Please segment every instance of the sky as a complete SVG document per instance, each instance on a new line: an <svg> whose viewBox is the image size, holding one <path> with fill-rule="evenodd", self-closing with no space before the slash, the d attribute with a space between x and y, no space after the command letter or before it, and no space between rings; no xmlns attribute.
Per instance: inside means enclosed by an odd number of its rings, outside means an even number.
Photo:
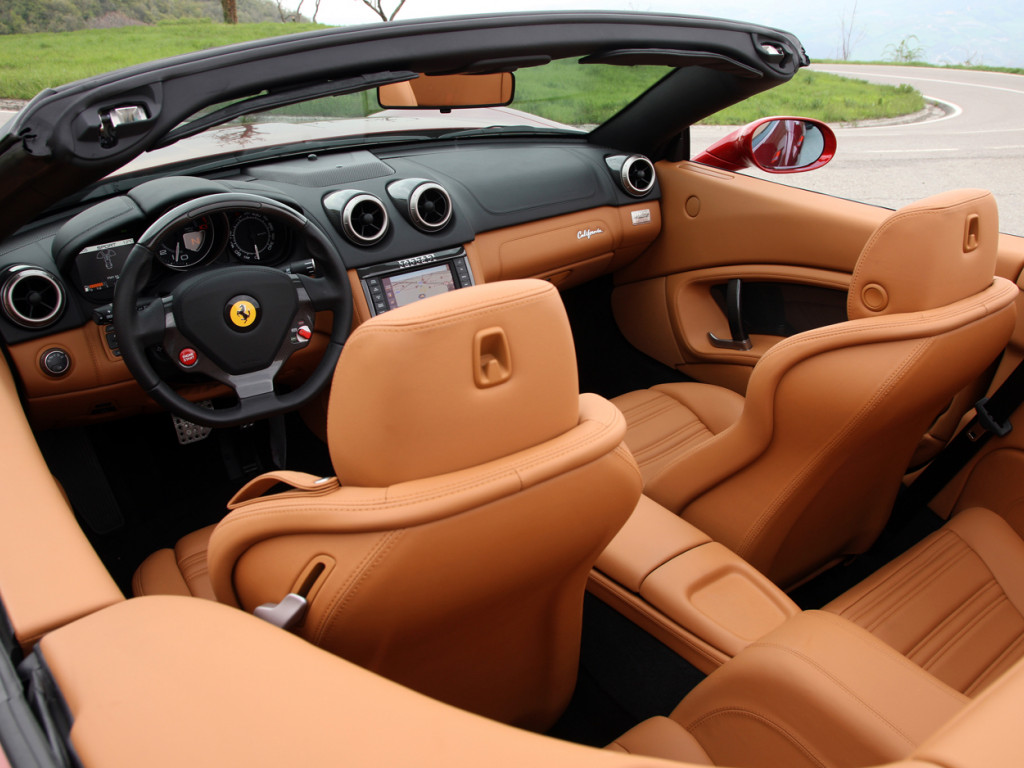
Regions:
<svg viewBox="0 0 1024 768"><path fill-rule="evenodd" d="M425 17L492 12L544 10L622 10L666 12L729 18L781 28L798 35L811 58L839 58L842 22L852 20L852 60L885 60L902 41L906 48L919 49L923 61L939 64L966 63L1024 67L1024 14L1005 0L989 0L952 2L948 0L760 0L485 0L407 0L397 18L403 20ZM318 21L331 24L361 24L379 20L360 0L321 0ZM315 0L303 0L302 12L311 16ZM399 0L382 0L386 11L393 9ZM284 0L283 4L294 6L298 0Z"/></svg>

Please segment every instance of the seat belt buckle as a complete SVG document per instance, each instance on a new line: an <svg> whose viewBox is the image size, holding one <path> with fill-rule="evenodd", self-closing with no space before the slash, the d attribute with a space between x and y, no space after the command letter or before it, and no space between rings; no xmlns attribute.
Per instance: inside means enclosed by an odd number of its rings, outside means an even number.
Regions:
<svg viewBox="0 0 1024 768"><path fill-rule="evenodd" d="M971 441L977 441L987 432L1002 437L1010 433L1013 427L1008 418L1002 423L997 423L991 413L987 408L989 398L983 397L975 404L976 414L975 422L968 428L967 435Z"/></svg>

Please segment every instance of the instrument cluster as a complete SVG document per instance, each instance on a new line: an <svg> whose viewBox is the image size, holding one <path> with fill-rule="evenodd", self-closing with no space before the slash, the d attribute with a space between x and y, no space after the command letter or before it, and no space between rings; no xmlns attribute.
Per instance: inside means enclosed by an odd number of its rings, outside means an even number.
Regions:
<svg viewBox="0 0 1024 768"><path fill-rule="evenodd" d="M170 270L185 271L213 262L253 264L275 266L284 261L289 252L291 234L288 229L261 213L246 210L236 212L232 211L199 217L171 232L157 244L154 254L156 261ZM78 286L87 299L104 304L112 299L114 286L126 260L136 241L129 232L114 233L114 239L105 242L89 244L79 251L74 262Z"/></svg>

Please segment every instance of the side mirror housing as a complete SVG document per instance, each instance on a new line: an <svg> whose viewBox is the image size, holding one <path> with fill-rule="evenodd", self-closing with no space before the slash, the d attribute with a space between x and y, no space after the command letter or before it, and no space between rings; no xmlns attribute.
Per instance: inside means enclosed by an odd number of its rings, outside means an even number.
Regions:
<svg viewBox="0 0 1024 768"><path fill-rule="evenodd" d="M789 117L767 117L755 121L730 133L693 158L697 162L726 170L737 171L753 166L769 173L793 173L807 171L822 167L834 157L837 145L835 134L827 124L814 119Z"/></svg>

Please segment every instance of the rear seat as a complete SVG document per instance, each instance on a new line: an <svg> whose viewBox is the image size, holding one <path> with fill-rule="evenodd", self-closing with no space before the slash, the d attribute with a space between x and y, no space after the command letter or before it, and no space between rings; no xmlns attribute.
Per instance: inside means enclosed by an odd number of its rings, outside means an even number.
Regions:
<svg viewBox="0 0 1024 768"><path fill-rule="evenodd" d="M957 691L973 697L1024 656L1024 541L1004 519L987 509L975 508L962 511L941 529L823 608L863 627Z"/></svg>
<svg viewBox="0 0 1024 768"><path fill-rule="evenodd" d="M1004 519L987 509L973 508L959 514L945 526L821 610L803 612L737 654L693 690L668 717L654 717L639 724L607 747L612 750L708 765L777 766L866 766L908 758L962 712L971 698L990 687L1024 656L1024 541Z"/></svg>
<svg viewBox="0 0 1024 768"><path fill-rule="evenodd" d="M789 618L782 626L745 648L702 681L667 717L654 717L639 724L608 746L612 750L708 765L741 766L748 768L807 768L872 766L904 759L969 705L970 700L927 673L867 631L835 615L820 611L808 611Z"/></svg>

